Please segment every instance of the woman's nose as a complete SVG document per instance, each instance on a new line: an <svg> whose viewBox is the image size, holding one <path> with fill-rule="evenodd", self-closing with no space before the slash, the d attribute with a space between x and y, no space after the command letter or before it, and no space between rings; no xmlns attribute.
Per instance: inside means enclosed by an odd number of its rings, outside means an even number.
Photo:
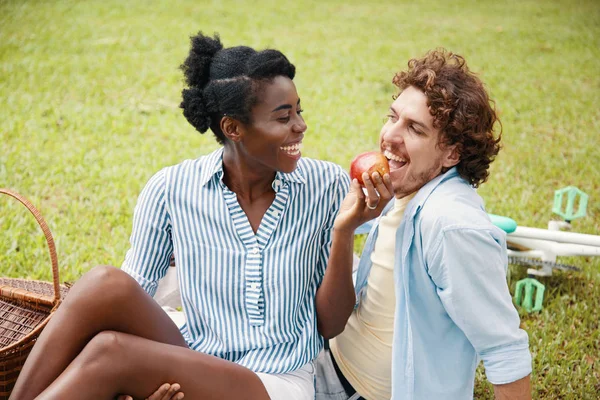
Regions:
<svg viewBox="0 0 600 400"><path fill-rule="evenodd" d="M307 126L303 119L300 118L292 127L293 131L297 133L303 133L307 130Z"/></svg>

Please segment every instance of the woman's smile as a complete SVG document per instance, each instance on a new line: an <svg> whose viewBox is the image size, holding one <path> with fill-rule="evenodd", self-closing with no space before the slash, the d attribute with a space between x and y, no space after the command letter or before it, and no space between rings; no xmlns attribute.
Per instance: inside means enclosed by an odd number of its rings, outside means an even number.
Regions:
<svg viewBox="0 0 600 400"><path fill-rule="evenodd" d="M287 145L281 146L280 149L286 155L292 158L297 160L301 157L302 141L300 141L295 143Z"/></svg>

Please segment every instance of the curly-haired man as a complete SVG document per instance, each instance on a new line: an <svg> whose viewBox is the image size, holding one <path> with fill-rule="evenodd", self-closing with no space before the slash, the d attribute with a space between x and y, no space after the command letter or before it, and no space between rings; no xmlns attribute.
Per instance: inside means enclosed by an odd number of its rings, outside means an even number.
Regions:
<svg viewBox="0 0 600 400"><path fill-rule="evenodd" d="M375 172L370 178L365 174L367 193L366 197L355 179L342 208L383 210L371 228L357 272L355 287L357 302L344 331L330 342L330 351L322 352L317 361L317 399L425 399L465 399L473 397L475 371L479 360L483 360L488 380L493 384L497 399L529 399L531 364L527 333L519 328L519 317L512 303L506 280L507 259L505 233L492 224L475 189L488 178L488 167L500 150L500 133L494 134L497 115L481 80L469 70L463 58L443 50L435 50L420 59L410 60L407 70L396 74L392 82L401 90L389 109L389 116L380 133L380 150L389 160L391 174L381 177ZM384 207L377 200L387 198L390 190L396 198Z"/></svg>

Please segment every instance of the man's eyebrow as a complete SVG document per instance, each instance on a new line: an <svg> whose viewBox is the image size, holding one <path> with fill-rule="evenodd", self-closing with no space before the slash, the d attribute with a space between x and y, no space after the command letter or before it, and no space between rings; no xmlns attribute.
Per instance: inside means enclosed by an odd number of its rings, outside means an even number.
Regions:
<svg viewBox="0 0 600 400"><path fill-rule="evenodd" d="M426 130L427 130L431 129L424 124L424 123L409 117L407 119L412 123L417 125L421 127ZM391 106L390 105L389 109L393 114L398 115L397 111Z"/></svg>
<svg viewBox="0 0 600 400"><path fill-rule="evenodd" d="M421 127L426 130L427 130L431 129L429 128L423 123L416 120L412 119L409 118L410 121L415 124L420 126Z"/></svg>

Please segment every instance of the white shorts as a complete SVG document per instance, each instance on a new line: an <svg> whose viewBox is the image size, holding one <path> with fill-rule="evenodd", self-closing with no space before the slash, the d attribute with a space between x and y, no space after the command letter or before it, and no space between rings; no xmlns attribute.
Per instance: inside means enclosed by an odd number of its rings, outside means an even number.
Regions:
<svg viewBox="0 0 600 400"><path fill-rule="evenodd" d="M298 370L284 374L278 374L256 373L263 383L271 399L272 400L314 400L315 392L314 383L315 385L315 368L312 362L310 362ZM184 313L168 307L162 307L179 328L185 323Z"/></svg>
<svg viewBox="0 0 600 400"><path fill-rule="evenodd" d="M296 371L283 374L278 374L256 373L263 383L271 399L272 400L313 400L315 395L314 382L315 369L313 363L310 362Z"/></svg>

